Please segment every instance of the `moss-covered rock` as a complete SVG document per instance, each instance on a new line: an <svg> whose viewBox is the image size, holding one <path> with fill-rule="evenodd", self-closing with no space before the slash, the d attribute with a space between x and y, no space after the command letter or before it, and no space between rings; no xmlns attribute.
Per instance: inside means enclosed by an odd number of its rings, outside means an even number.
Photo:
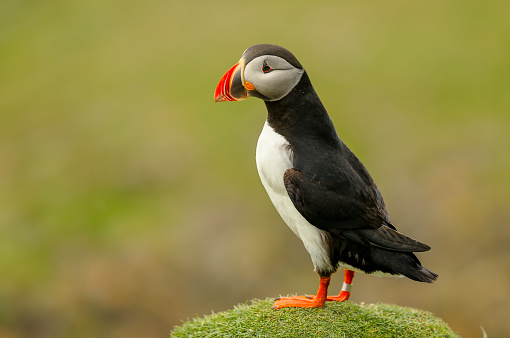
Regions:
<svg viewBox="0 0 510 338"><path fill-rule="evenodd" d="M337 302L327 302L325 307L316 309L288 308L271 310L273 299L253 300L249 303L241 304L230 310L198 318L191 319L176 327L170 332L171 337L408 337L459 337L445 322L431 313L416 309L384 304L356 304L349 301L341 303Z"/></svg>

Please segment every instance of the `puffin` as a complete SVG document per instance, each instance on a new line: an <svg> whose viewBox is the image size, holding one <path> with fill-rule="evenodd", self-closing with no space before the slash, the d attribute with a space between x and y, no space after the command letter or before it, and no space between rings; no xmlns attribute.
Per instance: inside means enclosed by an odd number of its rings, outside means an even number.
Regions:
<svg viewBox="0 0 510 338"><path fill-rule="evenodd" d="M307 295L277 298L272 308L277 309L288 307L323 307L326 301L342 301L349 300L354 272L362 272L370 275L404 277L420 282L431 283L439 276L423 266L414 253L431 250L429 246L399 232L391 221L381 193L366 168L338 136L335 127L302 65L292 53L283 47L272 44L257 44L245 50L240 60L226 72L217 85L214 96L215 102L230 101L240 101L252 96L263 100L267 109L267 117L256 146L256 165L262 183L270 199L281 217L294 234L299 238L310 255L315 271L319 276L319 287L316 296ZM328 297L328 288L332 274L340 269L344 269L344 281L340 294Z"/></svg>

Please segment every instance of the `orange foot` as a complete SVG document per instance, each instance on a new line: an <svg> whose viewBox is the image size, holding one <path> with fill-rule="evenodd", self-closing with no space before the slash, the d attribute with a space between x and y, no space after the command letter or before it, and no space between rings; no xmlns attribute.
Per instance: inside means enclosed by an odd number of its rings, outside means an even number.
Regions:
<svg viewBox="0 0 510 338"><path fill-rule="evenodd" d="M299 307L303 308L318 307L323 307L325 303L327 295L327 291L330 280L330 276L326 277L321 277L320 280L319 289L316 296L305 296L285 297L281 297L276 299L272 309L277 309L287 307Z"/></svg>
<svg viewBox="0 0 510 338"><path fill-rule="evenodd" d="M342 302L348 300L350 296L350 292L342 291L341 291L339 295L335 296L327 296L326 301L335 301ZM315 296L311 295L306 295L305 297L311 300L315 299Z"/></svg>
<svg viewBox="0 0 510 338"><path fill-rule="evenodd" d="M344 281L341 292L340 292L338 296L328 296L326 300L329 301L335 301L342 302L348 300L350 296L350 291L352 286L352 282L354 275L354 271L346 269L344 270L345 274Z"/></svg>
<svg viewBox="0 0 510 338"><path fill-rule="evenodd" d="M328 296L326 300L329 301L335 301L342 302L348 300L350 296L350 292L347 292L342 290L339 295L335 296Z"/></svg>
<svg viewBox="0 0 510 338"><path fill-rule="evenodd" d="M352 286L352 282L354 275L354 271L346 269L345 270L345 276L344 281L341 292L336 296L328 296L326 297L326 301L333 301L342 302L348 300L350 296L350 291ZM316 297L312 296L305 296L310 299L314 299Z"/></svg>
<svg viewBox="0 0 510 338"><path fill-rule="evenodd" d="M299 307L303 308L316 307L323 307L325 302L316 301L316 296L295 296L293 297L282 297L275 299L275 303L273 305L272 309L277 309L287 307Z"/></svg>

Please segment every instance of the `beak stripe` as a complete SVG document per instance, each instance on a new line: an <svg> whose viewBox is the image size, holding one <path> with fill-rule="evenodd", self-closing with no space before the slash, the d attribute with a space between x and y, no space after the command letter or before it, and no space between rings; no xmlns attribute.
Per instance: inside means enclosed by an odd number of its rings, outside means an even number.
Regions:
<svg viewBox="0 0 510 338"><path fill-rule="evenodd" d="M239 65L237 62L233 67L229 69L221 79L217 86L215 93L215 102L230 101L237 101L230 93L231 84L233 76Z"/></svg>
<svg viewBox="0 0 510 338"><path fill-rule="evenodd" d="M244 69L245 61L241 57L241 60L227 71L221 79L218 84L215 91L215 102L230 101L236 101L243 100L247 98L247 94L244 85ZM233 82L235 87L233 89Z"/></svg>

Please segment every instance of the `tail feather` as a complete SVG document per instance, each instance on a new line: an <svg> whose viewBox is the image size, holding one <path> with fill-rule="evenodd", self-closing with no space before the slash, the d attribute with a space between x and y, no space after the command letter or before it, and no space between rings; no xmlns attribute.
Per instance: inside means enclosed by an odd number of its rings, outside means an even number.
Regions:
<svg viewBox="0 0 510 338"><path fill-rule="evenodd" d="M419 269L409 271L405 276L413 280L427 283L431 283L437 280L438 276L437 274L422 266L421 265Z"/></svg>
<svg viewBox="0 0 510 338"><path fill-rule="evenodd" d="M428 283L432 283L438 278L437 274L424 267L414 253L408 252L384 249L378 246L372 246L360 243L356 241L344 238L338 238L334 243L334 252L333 261L347 264L368 274L381 272L387 274L399 276L404 276L412 280Z"/></svg>
<svg viewBox="0 0 510 338"><path fill-rule="evenodd" d="M421 263L417 257L413 253L405 252L400 252L385 250L373 247L371 251L374 262L384 271L394 274L399 274L409 278L409 279L421 282L431 283L438 279L438 275L425 267L421 265Z"/></svg>

